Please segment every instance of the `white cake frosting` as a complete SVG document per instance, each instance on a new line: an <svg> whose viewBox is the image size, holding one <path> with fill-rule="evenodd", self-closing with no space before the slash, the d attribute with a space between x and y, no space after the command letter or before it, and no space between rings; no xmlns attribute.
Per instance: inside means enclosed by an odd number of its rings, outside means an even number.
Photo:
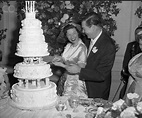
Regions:
<svg viewBox="0 0 142 118"><path fill-rule="evenodd" d="M17 45L17 51L16 55L24 57L27 56L25 57L33 56L31 57L40 56L45 56L49 55L48 49L48 45L45 41L45 38L43 34L43 30L41 29L42 25L41 26L41 21L35 18L35 12L26 12L26 17L23 21L22 19L22 29L21 27L19 34L20 32L19 41L20 41Z"/></svg>
<svg viewBox="0 0 142 118"><path fill-rule="evenodd" d="M27 57L31 56L32 57L39 56L43 56L50 55L46 52L48 51L44 49L46 48L47 50L47 45L45 43L41 43L43 44L32 42L34 43L24 42L25 43L19 42L17 46L17 51L19 52L15 54L19 56Z"/></svg>
<svg viewBox="0 0 142 118"><path fill-rule="evenodd" d="M22 109L29 109L33 110L40 109L49 108L53 106L54 106L54 103L55 105L57 100L56 89L56 85L54 83L50 83L51 86L43 87L45 88L33 89L22 89L16 84L15 84L12 86L11 95L13 102L12 100L12 104L13 104L18 107Z"/></svg>
<svg viewBox="0 0 142 118"><path fill-rule="evenodd" d="M27 79L31 79L33 80L39 78L39 79L41 78L50 77L52 74L51 70L50 65L45 63L33 64L27 64L22 62L22 63L15 64L17 65L14 67L14 77L19 78Z"/></svg>
<svg viewBox="0 0 142 118"><path fill-rule="evenodd" d="M18 108L23 109L31 109L29 110L48 108L53 107L56 103L57 99L56 88L56 84L52 82L49 81L49 77L53 74L51 70L50 65L43 61L43 56L45 56L49 55L48 48L48 46L46 42L43 34L43 30L41 28L41 21L35 18L35 12L33 8L34 4L33 5L34 1L26 1L28 4L30 10L26 10L26 17L22 22L22 29L20 29L20 33L19 42L17 45L17 51L16 55L23 57L23 62L17 63L14 68L14 77L18 78L19 82L13 85L11 91L11 101L10 103Z"/></svg>

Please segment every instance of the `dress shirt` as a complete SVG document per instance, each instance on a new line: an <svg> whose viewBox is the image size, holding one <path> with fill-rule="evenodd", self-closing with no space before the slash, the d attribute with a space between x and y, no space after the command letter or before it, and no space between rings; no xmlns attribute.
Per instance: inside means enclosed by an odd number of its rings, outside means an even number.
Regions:
<svg viewBox="0 0 142 118"><path fill-rule="evenodd" d="M95 39L91 39L89 47L88 54L88 56L93 46L96 42L98 38L99 38L102 33L102 29L101 31Z"/></svg>

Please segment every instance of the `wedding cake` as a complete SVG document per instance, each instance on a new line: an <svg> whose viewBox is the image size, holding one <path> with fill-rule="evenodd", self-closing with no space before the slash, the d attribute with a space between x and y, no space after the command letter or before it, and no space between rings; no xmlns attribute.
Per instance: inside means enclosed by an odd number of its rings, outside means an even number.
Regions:
<svg viewBox="0 0 142 118"><path fill-rule="evenodd" d="M35 18L36 13L34 7L35 9L35 2L33 1L26 1L26 7L25 12L26 16L24 20L22 22L22 26L23 26L20 30L20 34L19 41L17 45L17 51L15 54L24 58L22 62L16 64L14 68L14 77L18 78L19 82L13 85L11 91L11 104L21 109L28 109L32 110L37 109L49 108L55 105L57 100L56 88L56 84L54 83L49 81L49 78L52 74L51 70L50 65L43 61L43 57L49 55L48 49L48 45L45 41L45 38L43 34L43 30L41 28L41 21Z"/></svg>

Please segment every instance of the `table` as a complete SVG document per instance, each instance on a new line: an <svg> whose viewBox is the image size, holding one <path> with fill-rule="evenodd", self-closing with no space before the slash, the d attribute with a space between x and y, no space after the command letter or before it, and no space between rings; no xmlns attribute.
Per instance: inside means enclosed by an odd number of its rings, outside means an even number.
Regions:
<svg viewBox="0 0 142 118"><path fill-rule="evenodd" d="M9 98L1 99L0 102L0 118L57 118L61 118L61 117L59 117L59 110L58 112L54 106L52 109L40 110L32 111L26 110L22 110L14 107L10 105L9 100L10 102L10 98L8 97ZM66 111L65 109L62 113L64 117L63 116L62 118L66 118L65 115L67 114L71 114L72 117L70 118L85 118L86 113L84 111L85 108L83 106L79 105L77 109L78 109L78 112L77 113L73 112L73 109L69 107L68 107Z"/></svg>

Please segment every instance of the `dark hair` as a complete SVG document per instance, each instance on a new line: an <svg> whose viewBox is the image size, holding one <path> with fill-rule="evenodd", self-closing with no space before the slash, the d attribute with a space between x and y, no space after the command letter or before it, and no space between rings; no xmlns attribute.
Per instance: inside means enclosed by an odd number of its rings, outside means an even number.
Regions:
<svg viewBox="0 0 142 118"><path fill-rule="evenodd" d="M66 36L67 30L75 28L78 33L79 38L81 35L81 29L78 28L80 27L81 28L78 24L72 23L70 23L64 27L63 30L64 36L67 38Z"/></svg>
<svg viewBox="0 0 142 118"><path fill-rule="evenodd" d="M94 12L91 12L87 14L82 18L82 21L86 21L86 25L89 27L93 26L91 25L96 25L102 27L102 19L100 15Z"/></svg>
<svg viewBox="0 0 142 118"><path fill-rule="evenodd" d="M138 26L135 30L135 39L139 44L139 40L142 39L142 34L138 34L141 30L142 32L142 26ZM140 30L138 33L137 30Z"/></svg>

